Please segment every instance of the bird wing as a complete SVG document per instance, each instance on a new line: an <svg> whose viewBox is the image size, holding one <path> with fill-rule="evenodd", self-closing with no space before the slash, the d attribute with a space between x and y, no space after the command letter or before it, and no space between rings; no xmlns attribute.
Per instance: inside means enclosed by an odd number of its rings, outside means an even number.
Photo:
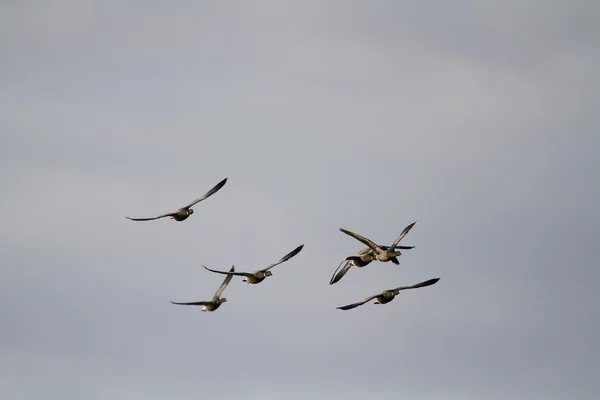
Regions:
<svg viewBox="0 0 600 400"><path fill-rule="evenodd" d="M378 294L369 297L361 301L343 306L339 307L335 307L338 309L345 310L353 309L354 308L362 305L377 297L380 294Z"/></svg>
<svg viewBox="0 0 600 400"><path fill-rule="evenodd" d="M415 248L415 246L395 246L395 249L401 249L406 250ZM378 246L384 250L386 250L390 248L390 246Z"/></svg>
<svg viewBox="0 0 600 400"><path fill-rule="evenodd" d="M195 305L199 306L201 305L203 306L208 305L213 303L210 301L189 302L183 303L179 302L175 302L171 301L172 304L179 305Z"/></svg>
<svg viewBox="0 0 600 400"><path fill-rule="evenodd" d="M215 294L213 298L215 299L219 299L222 293L227 286L231 280L233 276L232 274L228 274L228 275L218 289ZM235 272L235 268L233 265L229 272Z"/></svg>
<svg viewBox="0 0 600 400"><path fill-rule="evenodd" d="M284 256L278 261L272 264L261 270L263 272L268 270L274 267L275 266L287 261L299 253L303 248L304 244L302 244Z"/></svg>
<svg viewBox="0 0 600 400"><path fill-rule="evenodd" d="M369 247L371 249L374 251L377 251L378 246L372 241L362 236L342 228L339 230L346 234L353 237Z"/></svg>
<svg viewBox="0 0 600 400"><path fill-rule="evenodd" d="M398 291L402 290L419 288L423 287L430 286L436 283L441 279L439 278L433 278L413 285L407 286L403 286L393 289L393 291Z"/></svg>
<svg viewBox="0 0 600 400"><path fill-rule="evenodd" d="M395 249L398 244L401 240L412 228L416 223L416 221L410 224L406 227L404 229L398 237L393 243L391 247L392 247L392 250Z"/></svg>
<svg viewBox="0 0 600 400"><path fill-rule="evenodd" d="M168 213L160 215L155 217L145 218L135 218L125 217L128 219L135 221L147 221L154 220L166 217L173 216L177 214L177 212L170 212L172 213Z"/></svg>
<svg viewBox="0 0 600 400"><path fill-rule="evenodd" d="M218 191L224 186L227 181L228 178L225 178L203 196L193 201L189 204L186 206L182 208L187 209L188 209L199 202L206 199L207 198L214 194Z"/></svg>
<svg viewBox="0 0 600 400"><path fill-rule="evenodd" d="M337 268L334 273L331 279L329 284L332 285L336 283L340 280L342 279L342 278L353 265L352 261L347 259L343 259L345 260L342 260ZM344 262L345 261L346 262L341 270L340 269L340 268Z"/></svg>
<svg viewBox="0 0 600 400"><path fill-rule="evenodd" d="M203 265L204 268L209 271L216 273L228 275L245 276L245 277L252 276L253 274L245 272L230 272L215 270L209 268Z"/></svg>

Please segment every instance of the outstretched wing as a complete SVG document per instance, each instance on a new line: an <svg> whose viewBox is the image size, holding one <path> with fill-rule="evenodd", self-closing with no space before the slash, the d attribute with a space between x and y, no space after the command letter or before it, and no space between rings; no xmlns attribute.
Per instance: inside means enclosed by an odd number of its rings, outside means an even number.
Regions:
<svg viewBox="0 0 600 400"><path fill-rule="evenodd" d="M225 178L203 196L195 200L183 208L188 209L199 202L206 199L207 198L214 194L218 191L224 186L227 181L228 178Z"/></svg>
<svg viewBox="0 0 600 400"><path fill-rule="evenodd" d="M304 244L302 244L289 253L284 256L278 261L272 264L261 270L263 272L268 270L274 267L275 266L287 261L299 253L303 248Z"/></svg>
<svg viewBox="0 0 600 400"><path fill-rule="evenodd" d="M342 279L342 278L353 265L353 261L346 259L342 260L337 268L334 273L331 279L329 284L332 285L336 283L340 280ZM341 265L345 262L344 266ZM343 267L342 268L340 271L340 267Z"/></svg>
<svg viewBox="0 0 600 400"><path fill-rule="evenodd" d="M362 236L342 228L340 228L340 231L356 239L369 247L372 251L377 251L378 246L372 241Z"/></svg>
<svg viewBox="0 0 600 400"><path fill-rule="evenodd" d="M213 303L209 301L190 302L185 303L175 302L171 301L172 304L179 305L190 305L203 306L208 305Z"/></svg>
<svg viewBox="0 0 600 400"><path fill-rule="evenodd" d="M245 277L252 276L252 274L251 273L241 272L230 272L215 270L209 268L203 265L203 267L207 270L211 272L228 275L245 276Z"/></svg>
<svg viewBox="0 0 600 400"><path fill-rule="evenodd" d="M231 280L233 276L232 274L228 274L228 275L218 289L215 294L213 298L215 299L219 299L224 290L227 286ZM233 265L229 272L233 272L235 271L235 267Z"/></svg>
<svg viewBox="0 0 600 400"><path fill-rule="evenodd" d="M378 296L380 294L378 294L369 297L361 301L343 306L335 308L342 310L347 310L352 309L356 307L360 306L370 301Z"/></svg>
<svg viewBox="0 0 600 400"><path fill-rule="evenodd" d="M135 218L125 217L128 219L135 221L147 221L154 220L166 217L173 216L177 214L177 212L170 212L172 213L168 213L160 215L155 217L147 218Z"/></svg>
<svg viewBox="0 0 600 400"><path fill-rule="evenodd" d="M406 250L415 248L415 246L396 246L395 249L397 249ZM384 250L386 250L390 248L390 246L378 246Z"/></svg>
<svg viewBox="0 0 600 400"><path fill-rule="evenodd" d="M392 250L394 250L403 237L409 232L416 223L418 221L415 221L407 226L401 233L398 237L393 243L391 247L392 247Z"/></svg>
<svg viewBox="0 0 600 400"><path fill-rule="evenodd" d="M395 291L399 291L409 289L414 289L423 287L430 286L438 282L441 278L434 278L409 286L403 286L393 289Z"/></svg>

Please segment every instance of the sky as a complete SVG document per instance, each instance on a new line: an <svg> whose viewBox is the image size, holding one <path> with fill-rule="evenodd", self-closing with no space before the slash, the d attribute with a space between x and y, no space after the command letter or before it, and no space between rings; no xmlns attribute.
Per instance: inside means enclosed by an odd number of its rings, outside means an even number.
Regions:
<svg viewBox="0 0 600 400"><path fill-rule="evenodd" d="M417 399L596 399L600 390L599 310L600 166L599 3L592 1L359 1L247 2L54 0L0 2L0 209L0 397L14 399L369 399L380 395ZM403 252L399 265L378 263L352 270L335 286L328 283L340 261L365 246L338 230L344 228L389 245L406 225L418 221L401 243L416 247ZM209 300L224 278L201 267L254 271L272 263L302 243L304 249L259 285L247 285L236 276L222 295L229 300L212 314L169 302ZM392 303L343 311L335 308L383 291L440 276L435 286L403 292ZM195 213L185 221L132 222L124 216L145 217L175 210L202 195L226 176L229 180L220 192L194 207Z"/></svg>

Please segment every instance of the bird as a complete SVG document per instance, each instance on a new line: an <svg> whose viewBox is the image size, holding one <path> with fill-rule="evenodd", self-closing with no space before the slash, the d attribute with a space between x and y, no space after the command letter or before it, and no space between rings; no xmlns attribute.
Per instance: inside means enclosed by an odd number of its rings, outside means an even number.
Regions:
<svg viewBox="0 0 600 400"><path fill-rule="evenodd" d="M155 217L145 218L137 218L125 217L128 219L135 221L147 221L154 220L166 217L170 217L176 221L182 221L186 219L195 212L191 208L191 207L213 195L223 187L227 181L228 178L225 178L203 196L193 201L188 205L177 210L173 212L169 213L162 214Z"/></svg>
<svg viewBox="0 0 600 400"><path fill-rule="evenodd" d="M416 223L416 221L406 227L392 244L391 246L379 246L372 241L360 235L342 228L340 228L340 231L358 240L369 247L375 253L375 257L378 261L385 262L390 261L399 266L399 262L396 257L402 254L401 252L396 250L400 241L411 229ZM359 256L350 256L346 259L355 259Z"/></svg>
<svg viewBox="0 0 600 400"><path fill-rule="evenodd" d="M188 305L203 306L202 311L212 312L218 309L222 303L226 302L228 300L224 297L220 297L224 290L232 279L232 275L228 275L218 289L213 297L211 301L186 302L188 303L175 302L171 301L172 304L179 305ZM231 267L230 272L235 272L235 266Z"/></svg>
<svg viewBox="0 0 600 400"><path fill-rule="evenodd" d="M342 310L348 310L362 305L376 298L377 299L374 304L385 304L390 302L398 295L401 290L421 288L422 287L430 286L438 282L441 278L435 278L422 282L421 282L411 286L403 286L392 289L386 290L378 294L368 297L362 301L335 308Z"/></svg>
<svg viewBox="0 0 600 400"><path fill-rule="evenodd" d="M290 259L299 253L303 248L304 244L302 244L276 262L271 264L265 268L255 271L251 273L245 272L227 272L210 269L205 266L203 267L211 272L223 274L227 274L230 276L234 275L239 276L244 276L243 281L249 284L257 284L263 281L267 277L272 275L270 269Z"/></svg>
<svg viewBox="0 0 600 400"><path fill-rule="evenodd" d="M338 267L335 271L330 281L330 285L337 283L347 273L349 269L353 266L360 268L365 267L373 261L377 259L374 251L368 247L361 250L354 256L349 256L343 259L340 263ZM396 249L412 249L416 246L397 246ZM389 246L378 246L385 250ZM340 266L342 269L340 271ZM342 266L345 261L345 264Z"/></svg>

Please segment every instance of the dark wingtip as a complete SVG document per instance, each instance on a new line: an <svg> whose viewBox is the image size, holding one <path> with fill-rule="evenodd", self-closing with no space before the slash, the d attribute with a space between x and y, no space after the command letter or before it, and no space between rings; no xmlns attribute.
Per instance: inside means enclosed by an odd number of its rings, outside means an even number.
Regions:
<svg viewBox="0 0 600 400"><path fill-rule="evenodd" d="M432 285L438 282L441 278L437 277L439 278L435 278L425 281L425 285L423 286L427 286Z"/></svg>

